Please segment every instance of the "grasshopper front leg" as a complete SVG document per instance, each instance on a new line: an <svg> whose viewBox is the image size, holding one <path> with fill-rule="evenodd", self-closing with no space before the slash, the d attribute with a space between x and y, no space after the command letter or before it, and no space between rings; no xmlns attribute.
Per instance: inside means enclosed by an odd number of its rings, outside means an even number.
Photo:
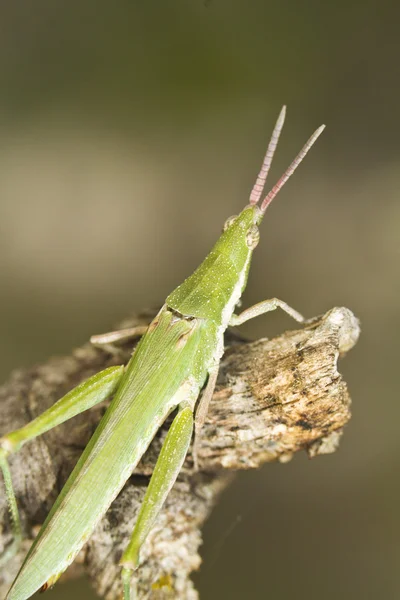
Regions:
<svg viewBox="0 0 400 600"><path fill-rule="evenodd" d="M276 298L273 298L256 304L248 308L238 315L233 314L229 322L229 326L238 326L251 319L276 309L280 308L297 321L301 323L306 323L307 321L302 315L283 301ZM195 436L193 448L193 455L195 470L198 470L198 462L197 458L200 433L206 418L210 402L214 392L218 376L219 368L219 363L214 368L210 370L208 382L199 402L196 412L195 425Z"/></svg>
<svg viewBox="0 0 400 600"><path fill-rule="evenodd" d="M145 496L136 523L131 539L121 559L124 600L131 600L131 582L133 573L139 565L139 552L153 526L170 490L174 484L184 462L193 432L193 410L189 406L180 410L174 419L165 440L154 470Z"/></svg>
<svg viewBox="0 0 400 600"><path fill-rule="evenodd" d="M72 390L36 418L26 425L0 438L0 468L3 474L7 501L11 517L13 537L13 542L0 559L0 566L4 564L14 556L18 550L22 537L22 531L18 508L7 459L9 455L17 452L24 444L60 424L92 407L96 404L104 400L114 392L123 374L124 366L116 366L107 368L91 377Z"/></svg>
<svg viewBox="0 0 400 600"><path fill-rule="evenodd" d="M229 322L229 326L238 326L251 319L276 309L280 308L295 320L300 323L306 323L307 321L302 315L283 301L276 298L265 300L250 307L238 315L233 314Z"/></svg>

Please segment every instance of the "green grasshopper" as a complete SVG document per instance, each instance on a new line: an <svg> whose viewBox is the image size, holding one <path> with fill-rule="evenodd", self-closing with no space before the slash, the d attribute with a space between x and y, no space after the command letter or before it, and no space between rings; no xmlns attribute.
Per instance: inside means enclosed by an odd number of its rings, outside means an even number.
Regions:
<svg viewBox="0 0 400 600"><path fill-rule="evenodd" d="M251 193L249 203L240 214L227 220L220 238L198 269L168 296L163 306L145 332L140 328L92 337L94 343L107 345L118 339L142 336L127 366L110 367L83 382L34 420L0 439L0 460L13 529L14 539L3 558L8 559L17 551L22 535L16 499L13 489L7 458L30 440L113 395L113 399L100 423L59 495L31 547L5 600L25 600L37 591L53 585L74 559L130 476L160 427L171 412L177 410L156 464L129 543L120 561L124 600L136 595L133 575L140 563L140 551L184 462L194 430L194 461L196 466L197 444L217 380L219 364L224 351L224 333L228 326L235 326L279 307L300 323L305 321L303 317L284 302L275 298L261 302L235 316L234 311L246 286L252 254L259 241L259 225L268 206L297 167L325 127L318 128L287 170L259 205L266 179L284 122L286 110L283 106L275 127L260 172Z"/></svg>

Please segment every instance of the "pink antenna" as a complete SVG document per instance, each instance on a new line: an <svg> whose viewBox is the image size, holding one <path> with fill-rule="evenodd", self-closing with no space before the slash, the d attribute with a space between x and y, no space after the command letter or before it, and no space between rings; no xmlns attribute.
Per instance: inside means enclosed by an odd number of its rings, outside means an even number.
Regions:
<svg viewBox="0 0 400 600"><path fill-rule="evenodd" d="M261 205L261 211L264 212L283 186L294 172L322 132L325 128L325 125L322 125L316 130L282 176L274 186L268 194L263 201Z"/></svg>
<svg viewBox="0 0 400 600"><path fill-rule="evenodd" d="M285 104L282 108L274 128L263 162L261 169L252 190L249 201L251 205L257 204L262 194L271 164L279 139L284 124L286 113L286 107Z"/></svg>

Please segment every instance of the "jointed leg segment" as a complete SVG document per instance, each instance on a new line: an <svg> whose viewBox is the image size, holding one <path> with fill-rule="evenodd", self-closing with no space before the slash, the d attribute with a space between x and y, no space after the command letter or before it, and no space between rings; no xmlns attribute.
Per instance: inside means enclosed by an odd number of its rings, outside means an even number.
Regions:
<svg viewBox="0 0 400 600"><path fill-rule="evenodd" d="M193 448L193 457L195 470L198 470L198 449L200 438L200 433L206 419L206 418L211 400L214 393L219 371L219 363L210 371L207 384L202 394L195 413L195 434Z"/></svg>
<svg viewBox="0 0 400 600"><path fill-rule="evenodd" d="M232 315L229 325L232 326L238 326L253 318L274 310L280 308L298 322L305 323L306 319L298 312L283 301L276 298L265 300L250 307L238 315Z"/></svg>
<svg viewBox="0 0 400 600"><path fill-rule="evenodd" d="M21 526L15 494L13 488L7 457L11 454L17 452L24 444L60 424L92 407L96 404L104 400L115 391L124 371L124 366L117 366L108 368L96 374L72 390L59 400L51 407L29 423L21 428L7 434L0 439L0 468L3 474L7 501L11 517L14 541L0 559L0 565L5 564L17 552L22 537Z"/></svg>
<svg viewBox="0 0 400 600"><path fill-rule="evenodd" d="M142 546L152 528L169 492L176 480L186 456L193 430L193 413L191 408L187 407L180 410L176 416L169 430L157 461L137 519L131 539L121 559L124 600L131 600L131 592L132 574L139 564L139 553Z"/></svg>
<svg viewBox="0 0 400 600"><path fill-rule="evenodd" d="M90 341L93 346L100 348L112 354L117 354L118 350L117 345L136 338L143 336L146 332L148 328L148 325L139 325L132 327L91 336Z"/></svg>
<svg viewBox="0 0 400 600"><path fill-rule="evenodd" d="M5 486L6 496L8 506L11 518L13 536L13 540L11 544L0 558L0 567L4 565L17 553L22 540L22 531L18 508L15 495L13 488L9 466L3 450L0 448L0 467L2 471Z"/></svg>

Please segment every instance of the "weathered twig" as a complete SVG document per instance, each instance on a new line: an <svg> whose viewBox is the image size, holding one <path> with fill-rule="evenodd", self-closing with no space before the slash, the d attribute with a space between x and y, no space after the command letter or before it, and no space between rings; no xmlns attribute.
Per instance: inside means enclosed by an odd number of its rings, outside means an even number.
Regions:
<svg viewBox="0 0 400 600"><path fill-rule="evenodd" d="M348 391L336 368L337 358L355 345L359 332L358 322L347 308L334 308L306 328L288 332L272 340L244 341L230 332L217 386L199 448L199 472L194 473L190 455L158 521L142 552L142 565L138 572L139 597L194 599L198 596L188 575L200 566L201 527L222 489L226 486L235 470L254 468L273 460L288 461L295 452L304 449L311 456L335 451L344 425L350 419ZM32 442L10 459L12 472L26 538L23 549L3 570L0 580L0 592L4 593L14 576L29 545L104 411L104 405L81 415ZM87 344L67 357L50 359L46 364L27 370L16 371L0 390L0 434L19 427L40 413L76 384L100 369L129 360L130 348L122 347L119 355L110 355ZM76 562L66 573L72 576L85 569L99 594L109 600L117 598L121 591L118 560L129 538L153 465L166 431L164 427L130 480L99 525ZM3 494L0 499L0 553L11 541L10 526ZM149 312L122 323L123 327L149 322L154 313Z"/></svg>

